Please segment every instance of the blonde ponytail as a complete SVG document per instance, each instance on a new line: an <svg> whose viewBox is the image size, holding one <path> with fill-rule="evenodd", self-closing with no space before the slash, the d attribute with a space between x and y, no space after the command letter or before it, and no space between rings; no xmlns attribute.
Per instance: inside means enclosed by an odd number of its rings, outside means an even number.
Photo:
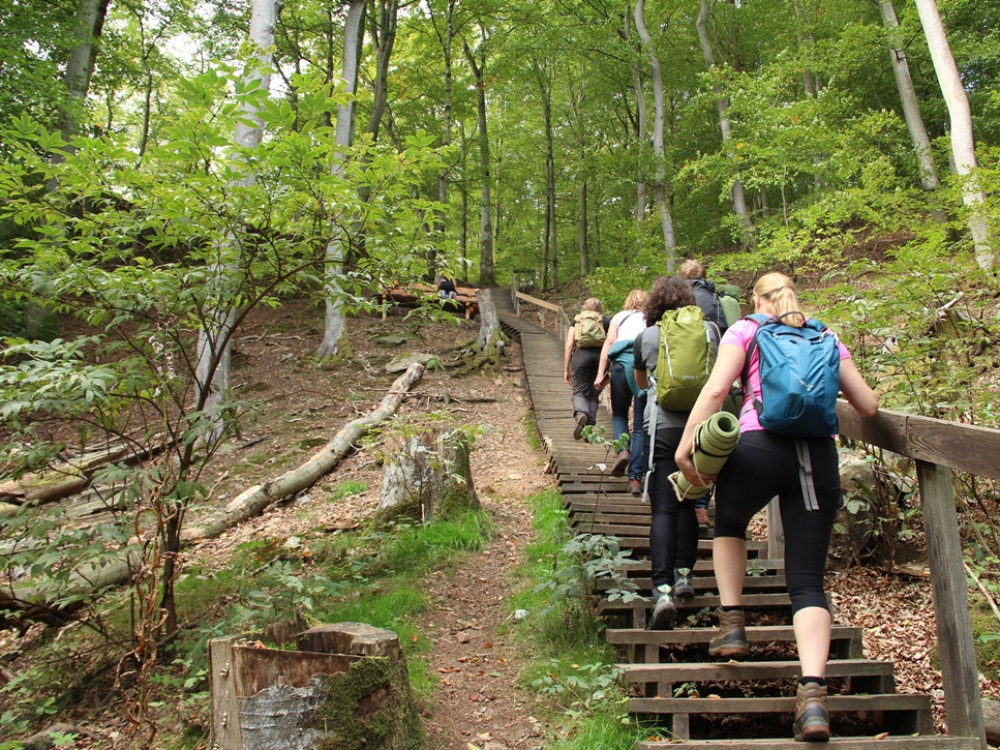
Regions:
<svg viewBox="0 0 1000 750"><path fill-rule="evenodd" d="M761 277L754 286L754 292L758 298L764 300L770 313L780 319L782 323L796 327L802 327L806 321L806 317L801 311L794 284L790 278L778 272L771 272Z"/></svg>

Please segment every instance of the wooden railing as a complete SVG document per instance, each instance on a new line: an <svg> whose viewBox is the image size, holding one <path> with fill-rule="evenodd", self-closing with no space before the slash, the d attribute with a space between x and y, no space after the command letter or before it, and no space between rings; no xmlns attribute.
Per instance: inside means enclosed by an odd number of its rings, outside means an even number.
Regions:
<svg viewBox="0 0 1000 750"><path fill-rule="evenodd" d="M527 294L519 292L513 287L512 292L515 314L521 316L521 302L528 303L539 307L537 314L539 319L539 325L543 328L547 328L544 311L551 311L553 315L555 332L560 341L565 341L567 332L572 323L561 306L553 304Z"/></svg>
<svg viewBox="0 0 1000 750"><path fill-rule="evenodd" d="M942 679L949 733L956 736L979 737L983 748L987 746L969 601L952 474L958 472L1000 481L1000 430L958 423L881 409L873 418L862 418L844 400L838 403L840 435L914 459L923 515L941 660ZM560 341L564 340L570 321L561 307L512 289L515 311L520 316L520 302L527 302L555 314ZM770 522L769 536L776 535ZM769 520L778 514L769 512Z"/></svg>
<svg viewBox="0 0 1000 750"><path fill-rule="evenodd" d="M952 473L956 471L994 480L1000 479L1000 430L883 410L870 418L861 418L845 401L838 404L839 434L914 459L916 466L933 592L948 728L952 735L980 737L984 749L986 740L968 594Z"/></svg>

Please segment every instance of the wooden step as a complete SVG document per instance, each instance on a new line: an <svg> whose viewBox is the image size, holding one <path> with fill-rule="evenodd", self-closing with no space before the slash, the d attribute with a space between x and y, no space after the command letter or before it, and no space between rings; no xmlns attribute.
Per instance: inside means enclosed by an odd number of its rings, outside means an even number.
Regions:
<svg viewBox="0 0 1000 750"><path fill-rule="evenodd" d="M643 596L626 602L620 599L610 600L601 599L597 607L601 614L608 617L616 617L623 620L626 626L637 628L644 628L651 606L651 598ZM748 593L742 599L748 614L755 614L767 611L778 611L790 617L790 600L787 593ZM699 595L691 598L675 600L679 618L694 613L704 608L714 611L721 603L719 595Z"/></svg>
<svg viewBox="0 0 1000 750"><path fill-rule="evenodd" d="M883 737L880 733L877 739L872 736L848 737L833 737L826 743L818 744L817 747L839 750L931 750L982 750L982 744L977 738L928 735L892 735ZM789 737L785 739L720 739L714 740L698 739L652 742L642 741L633 745L633 750L705 750L803 750L810 747Z"/></svg>
<svg viewBox="0 0 1000 750"><path fill-rule="evenodd" d="M605 635L608 643L625 648L632 662L645 662L655 665L660 662L661 649L687 645L697 645L707 649L708 643L716 633L715 628L677 628L673 630L650 630L639 628L607 629ZM842 625L832 625L830 659L860 659L863 654L862 628ZM795 639L792 625L750 626L746 628L747 642L751 644L750 655L753 656L753 644L766 644L774 642L794 643Z"/></svg>
<svg viewBox="0 0 1000 750"><path fill-rule="evenodd" d="M642 716L671 715L671 731L677 736L685 739L690 737L690 717L695 716L707 716L762 714L785 714L790 718L794 714L796 699L793 695L780 697L700 698L631 698L628 703L628 712ZM932 734L934 729L929 696L913 694L880 694L876 695L833 695L828 697L827 705L831 718L831 730L835 733L839 713L865 717L894 734L918 733Z"/></svg>
<svg viewBox="0 0 1000 750"><path fill-rule="evenodd" d="M766 575L745 577L744 592L774 590L779 589L783 591L786 587L786 576L782 574L770 574ZM691 579L696 593L717 592L717 580L715 576L693 575ZM641 577L628 575L626 579L637 586L640 593L651 592L652 588L652 580L649 576ZM618 587L614 582L606 578L601 578L595 582L595 592L603 593Z"/></svg>
<svg viewBox="0 0 1000 750"><path fill-rule="evenodd" d="M700 685L736 681L770 682L796 680L801 676L801 666L798 660L755 661L707 663L619 664L625 684L643 685L646 697L674 698L674 686L684 684ZM845 679L845 693L885 694L894 692L893 663L863 659L832 660L828 663L826 677ZM707 690L699 690L703 695Z"/></svg>

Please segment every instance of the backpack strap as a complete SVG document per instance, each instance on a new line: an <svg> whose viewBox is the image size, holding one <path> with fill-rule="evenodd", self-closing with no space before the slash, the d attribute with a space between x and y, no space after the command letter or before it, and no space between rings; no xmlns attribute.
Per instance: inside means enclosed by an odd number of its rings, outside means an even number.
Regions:
<svg viewBox="0 0 1000 750"><path fill-rule="evenodd" d="M749 379L749 373L751 361L757 349L756 330L746 350L746 359L742 370L740 379L745 392L750 395L752 405L759 417L763 409L763 405L755 396L751 387ZM746 315L744 319L750 319L757 323L759 332L760 327L766 324L772 324L780 321L776 318L758 313Z"/></svg>

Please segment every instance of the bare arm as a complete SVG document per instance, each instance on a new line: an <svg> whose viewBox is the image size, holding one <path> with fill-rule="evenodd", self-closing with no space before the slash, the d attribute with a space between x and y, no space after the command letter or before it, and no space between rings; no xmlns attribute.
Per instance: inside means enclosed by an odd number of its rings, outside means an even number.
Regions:
<svg viewBox="0 0 1000 750"><path fill-rule="evenodd" d="M707 382L690 413L681 439L675 454L675 460L679 469L689 481L696 485L704 484L706 479L715 479L698 473L691 458L695 429L705 420L718 411L729 392L733 383L739 376L745 362L746 352L741 346L734 344L722 344L719 348L717 360Z"/></svg>
<svg viewBox="0 0 1000 750"><path fill-rule="evenodd" d="M619 328L617 323L612 322L609 327L601 350L599 364L597 373L594 383L595 387L599 388L607 375L609 369L608 354L612 346L616 343Z"/></svg>
<svg viewBox="0 0 1000 750"><path fill-rule="evenodd" d="M564 357L564 378L567 385L572 383L570 367L571 358L575 342L575 327L571 326L568 331L566 339Z"/></svg>
<svg viewBox="0 0 1000 750"><path fill-rule="evenodd" d="M840 359L840 384L841 390L850 404L861 416L868 417L874 416L877 412L879 407L879 398L873 389L869 387L852 358Z"/></svg>

